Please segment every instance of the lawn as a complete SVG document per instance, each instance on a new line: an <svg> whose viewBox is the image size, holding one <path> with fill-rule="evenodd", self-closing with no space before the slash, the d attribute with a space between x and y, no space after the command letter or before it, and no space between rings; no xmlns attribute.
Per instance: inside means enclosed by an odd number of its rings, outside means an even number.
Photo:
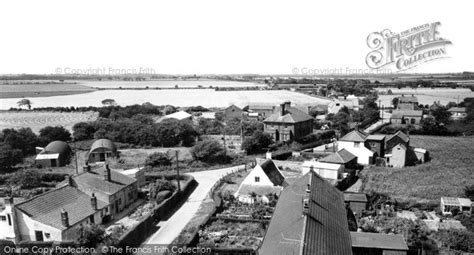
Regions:
<svg viewBox="0 0 474 255"><path fill-rule="evenodd" d="M421 202L438 201L443 196L464 196L464 187L470 185L474 185L474 137L448 137L426 136L411 136L410 144L415 147L424 148L428 150L432 159L430 162L416 166L400 168L368 167L361 172L363 183L361 191L367 193L371 191L388 194L394 198L405 200L415 199Z"/></svg>

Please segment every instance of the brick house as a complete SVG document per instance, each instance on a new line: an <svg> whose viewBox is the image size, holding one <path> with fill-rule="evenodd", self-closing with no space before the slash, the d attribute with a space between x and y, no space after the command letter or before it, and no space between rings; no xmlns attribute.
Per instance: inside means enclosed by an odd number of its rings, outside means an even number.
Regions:
<svg viewBox="0 0 474 255"><path fill-rule="evenodd" d="M270 116L264 120L264 132L268 133L272 136L275 141L286 141L296 139L307 135L312 133L313 129L313 118L309 115L298 109L294 107L291 107L291 102L286 102L281 104L279 109L274 113Z"/></svg>

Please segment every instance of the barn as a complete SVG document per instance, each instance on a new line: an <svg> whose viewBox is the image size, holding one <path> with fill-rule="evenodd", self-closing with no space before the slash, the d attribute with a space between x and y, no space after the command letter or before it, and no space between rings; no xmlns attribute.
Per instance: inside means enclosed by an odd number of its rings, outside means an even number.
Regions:
<svg viewBox="0 0 474 255"><path fill-rule="evenodd" d="M104 162L109 158L115 158L117 155L117 148L115 144L111 141L107 139L97 139L92 145L88 155L88 161L89 163L100 162Z"/></svg>
<svg viewBox="0 0 474 255"><path fill-rule="evenodd" d="M50 143L38 153L35 159L35 164L40 165L43 167L54 167L63 166L69 163L71 154L71 149L67 143L62 141L54 141Z"/></svg>

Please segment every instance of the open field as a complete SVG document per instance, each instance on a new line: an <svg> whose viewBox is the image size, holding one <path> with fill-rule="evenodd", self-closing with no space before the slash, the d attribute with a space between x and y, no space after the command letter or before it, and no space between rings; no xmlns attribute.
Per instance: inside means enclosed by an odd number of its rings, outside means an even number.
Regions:
<svg viewBox="0 0 474 255"><path fill-rule="evenodd" d="M461 102L467 97L474 97L474 92L469 89L461 88L454 89L448 88L437 88L433 89L427 88L421 88L417 89L405 88L400 89L391 87L385 87L383 88L375 88L380 93L385 93L385 95L379 94L379 98L381 102L385 107L390 106L393 98L401 95L415 95L418 99L420 104L426 105L426 104L430 105L439 100L441 104L445 105L450 102ZM386 94L389 89L394 93L391 95Z"/></svg>
<svg viewBox="0 0 474 255"><path fill-rule="evenodd" d="M374 191L381 193L386 193L392 197L402 199L430 200L439 201L441 196L463 196L463 190L465 186L474 185L474 137L446 137L424 136L411 136L410 144L415 147L420 147L428 150L432 159L430 162L411 167L397 168L370 167L365 169L361 172L363 183L361 192L367 192Z"/></svg>
<svg viewBox="0 0 474 255"><path fill-rule="evenodd" d="M7 128L15 128L30 127L34 133L38 133L41 128L48 126L57 126L59 125L64 127L72 132L72 128L75 123L85 121L95 121L98 117L98 113L90 111L88 112L48 112L26 111L0 111L0 130Z"/></svg>
<svg viewBox="0 0 474 255"><path fill-rule="evenodd" d="M176 85L180 88L196 88L201 87L205 88L214 87L250 87L265 86L264 84L260 84L251 82L227 81L220 80L202 79L197 80L195 79L186 80L172 79L161 79L159 80L135 81L89 81L91 80L83 81L77 81L77 82L86 86L97 88L120 88L118 87L127 88L175 88Z"/></svg>
<svg viewBox="0 0 474 255"><path fill-rule="evenodd" d="M60 84L52 83L50 84L10 84L6 85L4 84L0 84L0 98L11 98L34 97L44 97L64 95L68 95L84 93L95 91L96 89L87 86L76 84Z"/></svg>
<svg viewBox="0 0 474 255"><path fill-rule="evenodd" d="M250 103L267 104L276 105L286 101L290 101L295 105L307 105L328 104L331 100L314 97L299 93L283 90L274 90L266 91L262 90L254 91L216 91L212 89L173 89L151 90L104 90L83 94L49 97L39 97L31 99L34 107L66 107L73 106L77 107L84 106L102 106L101 101L108 98L114 99L121 106L140 104L147 102L157 105L171 105L183 107L200 105L206 107L226 107L232 104L236 104L240 105ZM0 109L8 109L12 107L17 107L17 103L21 98L0 99Z"/></svg>

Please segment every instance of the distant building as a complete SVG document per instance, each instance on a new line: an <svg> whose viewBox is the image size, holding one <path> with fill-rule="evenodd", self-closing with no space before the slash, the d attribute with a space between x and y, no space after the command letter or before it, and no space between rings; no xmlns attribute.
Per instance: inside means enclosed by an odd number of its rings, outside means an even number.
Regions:
<svg viewBox="0 0 474 255"><path fill-rule="evenodd" d="M359 98L355 97L350 97L352 98L340 99L335 99L331 102L328 104L328 108L327 110L328 114L334 114L338 113L341 108L346 107L350 110L353 110L358 111L363 108L363 106L362 102Z"/></svg>
<svg viewBox="0 0 474 255"><path fill-rule="evenodd" d="M252 195L253 194L260 196L265 196L269 194L275 194L279 195L281 191L287 184L284 176L272 160L268 159L261 164L257 164L255 167L247 176L242 182L237 191L234 195L239 201L247 203L254 203Z"/></svg>
<svg viewBox="0 0 474 255"><path fill-rule="evenodd" d="M172 119L181 121L182 120L192 120L192 115L184 111L180 111L167 115L164 116L155 120L155 122L157 122L158 123L167 119Z"/></svg>
<svg viewBox="0 0 474 255"><path fill-rule="evenodd" d="M352 254L351 238L349 230L344 202L343 194L327 181L314 172L309 172L289 186L282 192L277 204L273 215L258 253L260 255L290 254L307 255L321 254L348 255Z"/></svg>
<svg viewBox="0 0 474 255"><path fill-rule="evenodd" d="M418 110L418 98L412 95L410 96L406 96L402 95L401 97L398 97L398 101L397 108L399 110Z"/></svg>
<svg viewBox="0 0 474 255"><path fill-rule="evenodd" d="M92 145L90 150L88 154L88 161L89 163L100 162L104 162L109 158L115 158L117 155L117 148L115 144L111 141L107 139L97 139Z"/></svg>
<svg viewBox="0 0 474 255"><path fill-rule="evenodd" d="M365 139L369 135L359 130L353 130L338 140L337 145L339 150L341 149L345 149L349 152L356 156L357 156L357 163L364 165L373 164L374 158L374 152L369 149L365 146Z"/></svg>
<svg viewBox="0 0 474 255"><path fill-rule="evenodd" d="M418 125L420 124L422 119L423 119L423 111L421 110L393 110L390 118L390 122L393 124L414 124Z"/></svg>
<svg viewBox="0 0 474 255"><path fill-rule="evenodd" d="M227 119L235 119L235 118L239 119L243 118L244 113L246 116L246 111L233 104L228 107L224 109L224 117Z"/></svg>
<svg viewBox="0 0 474 255"><path fill-rule="evenodd" d="M362 211L366 210L367 201L367 197L366 194L362 193L346 192L344 192L344 201L349 205L351 209L355 214L360 215Z"/></svg>
<svg viewBox="0 0 474 255"><path fill-rule="evenodd" d="M458 212L463 212L472 213L472 209L474 205L471 200L467 198L449 197L441 197L440 206L441 211L443 215L451 215L454 210L458 210Z"/></svg>
<svg viewBox="0 0 474 255"><path fill-rule="evenodd" d="M313 133L313 118L309 115L296 108L291 107L291 102L286 102L281 105L279 111L273 114L264 120L264 132L268 133L272 136L275 141L284 141L296 139L307 135Z"/></svg>
<svg viewBox="0 0 474 255"><path fill-rule="evenodd" d="M448 112L452 113L451 114L451 118L455 120L462 119L466 117L467 115L466 108L464 107L453 107L449 109L448 108Z"/></svg>
<svg viewBox="0 0 474 255"><path fill-rule="evenodd" d="M69 163L71 155L71 149L66 142L60 141L54 141L50 143L38 153L35 159L35 164L40 165L43 167L54 167L67 165Z"/></svg>
<svg viewBox="0 0 474 255"><path fill-rule="evenodd" d="M409 250L404 238L402 235L384 234L376 233L354 232L350 232L351 238L353 255L406 255Z"/></svg>
<svg viewBox="0 0 474 255"><path fill-rule="evenodd" d="M248 108L249 114L250 112L254 113L258 113L260 121L268 117L274 113L276 107L275 105L261 104L249 104Z"/></svg>

